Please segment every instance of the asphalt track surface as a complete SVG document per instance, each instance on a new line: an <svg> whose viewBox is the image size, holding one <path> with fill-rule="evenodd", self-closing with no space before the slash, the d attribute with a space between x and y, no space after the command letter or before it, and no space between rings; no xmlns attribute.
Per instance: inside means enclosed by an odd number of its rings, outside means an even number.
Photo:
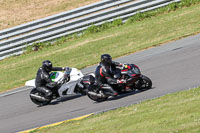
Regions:
<svg viewBox="0 0 200 133"><path fill-rule="evenodd" d="M97 103L91 100L86 96L72 96L64 98L60 101L55 101L51 104L47 106L38 107L30 101L29 96L30 89L23 88L5 93L0 94L0 133L9 133L21 131L45 125L69 119L92 113L104 111L122 106L126 106L132 104L134 104L146 99L150 99L161 96L166 94L184 90L198 86L200 86L200 35L196 35L194 36L188 37L177 41L171 42L161 46L153 48L133 54L115 59L118 61L125 63L133 63L137 64L140 68L143 74L151 78L153 82L153 88L149 90L141 92L127 94L112 98L105 102ZM92 66L82 70L84 74L85 73L93 72L96 66Z"/></svg>

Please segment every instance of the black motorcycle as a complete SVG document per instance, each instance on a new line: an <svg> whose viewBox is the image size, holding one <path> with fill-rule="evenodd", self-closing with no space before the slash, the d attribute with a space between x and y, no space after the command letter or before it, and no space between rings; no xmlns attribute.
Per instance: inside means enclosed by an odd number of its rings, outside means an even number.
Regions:
<svg viewBox="0 0 200 133"><path fill-rule="evenodd" d="M117 92L122 93L126 92L135 91L136 89L140 90L149 89L152 87L152 83L151 79L144 75L142 75L138 66L134 64L127 64L121 69L116 69L116 73L114 74L114 78L117 79L123 79L127 82L122 84L111 85ZM87 94L90 99L98 102L105 101L111 95L107 95L107 91L109 91L110 90L102 89L100 88L95 81L95 77L91 75L88 81L86 81L90 83L90 85L88 88L88 92Z"/></svg>

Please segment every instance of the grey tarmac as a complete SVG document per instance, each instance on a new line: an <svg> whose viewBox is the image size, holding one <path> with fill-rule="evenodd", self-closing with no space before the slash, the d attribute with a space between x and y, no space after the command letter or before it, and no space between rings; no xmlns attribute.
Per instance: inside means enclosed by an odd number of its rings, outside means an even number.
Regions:
<svg viewBox="0 0 200 133"><path fill-rule="evenodd" d="M159 97L166 94L184 90L200 86L200 34L197 35L191 36L156 47L118 58L115 60L124 63L132 63L137 64L140 68L143 74L151 78L153 82L153 88L149 90L141 92L127 94L112 98L104 102L98 103L91 100L86 96L69 96L64 98L60 101L53 101L49 106L38 107L30 101L29 96L30 88L23 87L4 93L0 93L0 133L10 133L17 132L41 126L77 117L92 113L95 113L133 104L140 102L144 100ZM88 67L82 70L83 73L90 73L95 71L96 64L95 66Z"/></svg>

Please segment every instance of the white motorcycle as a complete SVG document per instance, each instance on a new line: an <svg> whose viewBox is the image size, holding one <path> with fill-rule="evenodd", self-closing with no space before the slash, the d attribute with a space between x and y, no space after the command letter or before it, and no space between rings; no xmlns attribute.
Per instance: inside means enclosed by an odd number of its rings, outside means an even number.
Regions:
<svg viewBox="0 0 200 133"><path fill-rule="evenodd" d="M35 84L35 79L28 81L25 84L25 86L29 86L33 87L33 88L30 93L30 98L32 101L34 103L40 106L46 105L50 103L53 100L57 98L66 96L67 95L72 95L79 94L86 95L88 89L90 77L90 75L84 76L81 71L75 68L69 68L62 72L52 72L50 75L51 80L55 82L57 82L58 85L52 90L53 94L50 98L45 98L45 95L37 90Z"/></svg>

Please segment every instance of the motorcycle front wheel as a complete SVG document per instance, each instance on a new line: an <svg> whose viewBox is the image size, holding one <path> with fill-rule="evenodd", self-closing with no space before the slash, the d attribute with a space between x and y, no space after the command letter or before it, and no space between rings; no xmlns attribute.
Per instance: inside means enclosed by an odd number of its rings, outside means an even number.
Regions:
<svg viewBox="0 0 200 133"><path fill-rule="evenodd" d="M43 96L45 95L40 92L35 88L33 89L32 89L30 93L30 97L31 101L37 105L42 106L49 104L51 101L51 99L49 99L45 101L40 100L35 98L31 96L31 94L35 95L39 97L45 97Z"/></svg>
<svg viewBox="0 0 200 133"><path fill-rule="evenodd" d="M151 89L152 85L152 83L151 79L144 75L143 74L141 78L140 78L136 88L142 90L147 89Z"/></svg>

